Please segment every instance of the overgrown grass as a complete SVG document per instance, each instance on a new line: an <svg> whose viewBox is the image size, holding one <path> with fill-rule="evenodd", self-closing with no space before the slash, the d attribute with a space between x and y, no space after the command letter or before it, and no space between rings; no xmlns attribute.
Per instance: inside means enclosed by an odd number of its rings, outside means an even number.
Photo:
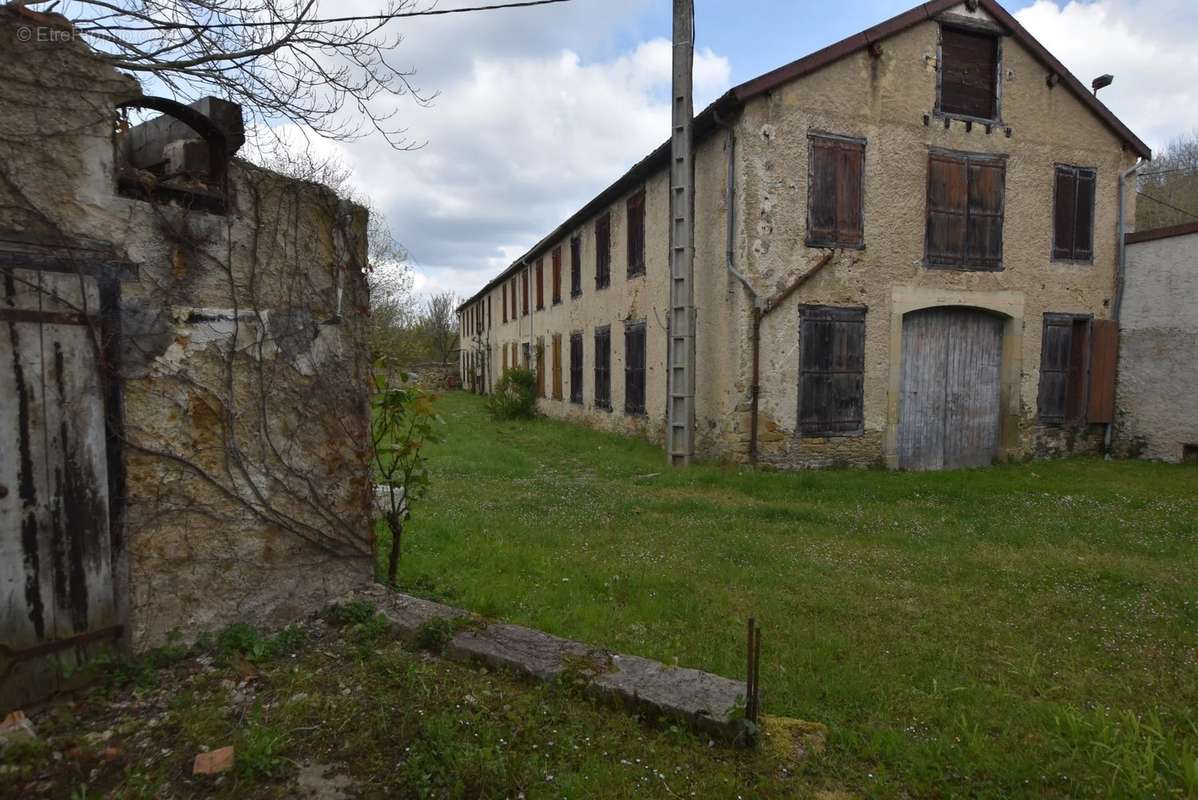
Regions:
<svg viewBox="0 0 1198 800"><path fill-rule="evenodd" d="M1198 469L1083 459L934 474L843 471L787 474L705 465L681 472L666 469L661 451L647 444L548 420L496 423L486 416L482 400L459 392L440 400L448 438L432 449L432 492L412 521L401 577L413 591L447 599L474 610L620 650L739 677L744 673L744 619L754 614L764 626L762 680L766 712L822 721L832 726L829 754L818 767L824 777L872 796L969 794L975 796L1195 796L1198 740Z"/></svg>

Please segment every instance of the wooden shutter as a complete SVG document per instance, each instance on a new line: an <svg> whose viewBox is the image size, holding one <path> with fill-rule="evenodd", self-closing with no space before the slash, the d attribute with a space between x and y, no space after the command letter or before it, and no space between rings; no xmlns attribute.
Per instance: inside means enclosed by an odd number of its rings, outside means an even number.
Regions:
<svg viewBox="0 0 1198 800"><path fill-rule="evenodd" d="M1073 259L1076 229L1077 171L1070 167L1057 166L1055 172L1054 201L1054 234L1053 255L1055 259Z"/></svg>
<svg viewBox="0 0 1198 800"><path fill-rule="evenodd" d="M645 273L645 191L642 189L627 199L627 238L628 256L627 270L628 278Z"/></svg>
<svg viewBox="0 0 1198 800"><path fill-rule="evenodd" d="M860 247L863 243L863 181L864 143L823 136L811 136L808 205L808 246L831 246Z"/></svg>
<svg viewBox="0 0 1198 800"><path fill-rule="evenodd" d="M998 40L994 35L965 31L946 27L941 30L940 87L940 109L943 113L964 115L988 120L997 119Z"/></svg>
<svg viewBox="0 0 1198 800"><path fill-rule="evenodd" d="M610 409L610 328L604 327L595 330L595 374L594 401L597 408Z"/></svg>
<svg viewBox="0 0 1198 800"><path fill-rule="evenodd" d="M1075 220L1075 235L1073 259L1087 261L1093 259L1093 241L1096 174L1094 170L1078 169Z"/></svg>
<svg viewBox="0 0 1198 800"><path fill-rule="evenodd" d="M522 314L527 316L529 312L529 270L526 268L521 271L522 293Z"/></svg>
<svg viewBox="0 0 1198 800"><path fill-rule="evenodd" d="M1091 344L1088 422L1098 424L1109 424L1114 422L1115 404L1116 372L1118 349L1118 324L1111 320L1093 320L1091 330Z"/></svg>
<svg viewBox="0 0 1198 800"><path fill-rule="evenodd" d="M540 310L544 308L543 286L544 282L543 275L543 257L537 259L535 266L535 291L536 309Z"/></svg>
<svg viewBox="0 0 1198 800"><path fill-rule="evenodd" d="M999 269L1002 263L1005 168L1004 162L987 162L970 159L968 166L969 173L966 265L993 270Z"/></svg>
<svg viewBox="0 0 1198 800"><path fill-rule="evenodd" d="M625 330L625 414L642 414L645 410L645 395L646 327L644 322L626 325Z"/></svg>
<svg viewBox="0 0 1198 800"><path fill-rule="evenodd" d="M552 301L555 305L561 303L562 299L561 285L562 283L562 253L560 245L552 251Z"/></svg>
<svg viewBox="0 0 1198 800"><path fill-rule="evenodd" d="M605 213L597 219L595 227L596 251L596 288L606 288L610 282L610 213Z"/></svg>
<svg viewBox="0 0 1198 800"><path fill-rule="evenodd" d="M576 236L571 239L570 247L571 249L571 296L576 297L581 296L582 291L581 278L581 268L582 256L581 252L582 244L581 236Z"/></svg>
<svg viewBox="0 0 1198 800"><path fill-rule="evenodd" d="M1068 382L1070 359L1072 347L1073 318L1065 315L1045 314L1040 373L1039 401L1039 418L1045 423L1064 423L1067 412Z"/></svg>
<svg viewBox="0 0 1198 800"><path fill-rule="evenodd" d="M840 435L861 433L863 429L863 390L865 323L866 310L862 308L838 308L810 306L800 310L800 367L798 425L800 433L807 435Z"/></svg>
<svg viewBox="0 0 1198 800"><path fill-rule="evenodd" d="M968 163L962 159L933 154L929 160L928 187L928 214L926 244L926 254L929 265L959 267L964 265L969 193L968 188Z"/></svg>
<svg viewBox="0 0 1198 800"><path fill-rule="evenodd" d="M544 340L543 337L538 337L536 343L535 360L536 358L535 369L537 388L537 395L542 398L546 396L545 354Z"/></svg>
<svg viewBox="0 0 1198 800"><path fill-rule="evenodd" d="M583 400L583 338L582 333L572 333L570 341L570 394L572 403L582 404Z"/></svg>
<svg viewBox="0 0 1198 800"><path fill-rule="evenodd" d="M553 384L552 399L559 400L563 399L562 388L562 370L561 347L561 334L554 334L552 338L552 380Z"/></svg>

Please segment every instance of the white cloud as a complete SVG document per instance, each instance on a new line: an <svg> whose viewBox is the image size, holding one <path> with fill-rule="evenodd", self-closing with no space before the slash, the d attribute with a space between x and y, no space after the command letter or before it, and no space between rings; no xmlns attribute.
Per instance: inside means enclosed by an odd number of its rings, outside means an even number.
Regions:
<svg viewBox="0 0 1198 800"><path fill-rule="evenodd" d="M1198 49L1193 38L1198 30L1198 3L1190 0L1100 0L1093 2L1071 1L1061 6L1053 0L1038 0L1014 16L1086 85L1096 76L1107 73L1117 76L1114 85L1101 91L1100 98L1139 136L1156 150L1176 136L1198 129Z"/></svg>
<svg viewBox="0 0 1198 800"><path fill-rule="evenodd" d="M467 37L467 18L445 25L421 25L393 57L421 64L419 83L440 93L428 109L401 104L402 121L413 140L427 143L415 152L394 152L375 138L335 147L354 171L354 184L388 217L393 232L409 251L417 272L416 290L422 294L449 289L468 296L669 136L670 43L662 38L646 41L625 52L592 59L583 52L601 46L609 31L594 30L594 17L564 5L557 21L567 27L522 29L514 13L494 15L494 22L476 20ZM696 104L711 101L730 85L730 62L706 49L695 54ZM613 6L627 15L643 6L645 0L610 0Z"/></svg>

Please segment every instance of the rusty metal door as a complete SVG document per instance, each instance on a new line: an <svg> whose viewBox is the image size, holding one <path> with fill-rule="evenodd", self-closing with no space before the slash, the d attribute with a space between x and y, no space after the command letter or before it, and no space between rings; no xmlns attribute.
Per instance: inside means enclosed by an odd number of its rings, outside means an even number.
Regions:
<svg viewBox="0 0 1198 800"><path fill-rule="evenodd" d="M1001 415L1002 318L984 311L966 308L935 308L908 314L903 321L902 382L899 436L899 465L906 470L931 470L989 466L998 455Z"/></svg>
<svg viewBox="0 0 1198 800"><path fill-rule="evenodd" d="M99 320L100 292L93 277L7 267L0 269L0 626L0 710L12 709L54 692L100 641L120 634L114 591L109 506L106 412L94 336Z"/></svg>

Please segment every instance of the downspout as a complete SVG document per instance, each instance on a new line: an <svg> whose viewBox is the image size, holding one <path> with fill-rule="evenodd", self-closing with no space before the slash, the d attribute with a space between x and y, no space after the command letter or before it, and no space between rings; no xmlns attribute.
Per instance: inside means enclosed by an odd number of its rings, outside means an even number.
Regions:
<svg viewBox="0 0 1198 800"><path fill-rule="evenodd" d="M1115 293L1112 312L1112 319L1116 326L1116 336L1120 330L1121 313L1126 277L1126 244L1127 230L1126 207L1126 182L1147 162L1141 157L1133 167L1120 174L1118 190L1118 255L1116 273ZM1109 458L1112 447L1114 421L1105 425L1104 442L1104 452ZM1115 378L1117 387L1118 376L1117 360Z"/></svg>
<svg viewBox="0 0 1198 800"><path fill-rule="evenodd" d="M726 131L727 176L726 195L726 269L748 292L752 305L751 356L752 369L750 391L750 425L749 464L756 464L758 460L758 430L760 383L760 334L762 310L758 294L746 276L737 270L735 263L735 192L736 142L735 127L721 119L718 112L714 112L714 121Z"/></svg>

